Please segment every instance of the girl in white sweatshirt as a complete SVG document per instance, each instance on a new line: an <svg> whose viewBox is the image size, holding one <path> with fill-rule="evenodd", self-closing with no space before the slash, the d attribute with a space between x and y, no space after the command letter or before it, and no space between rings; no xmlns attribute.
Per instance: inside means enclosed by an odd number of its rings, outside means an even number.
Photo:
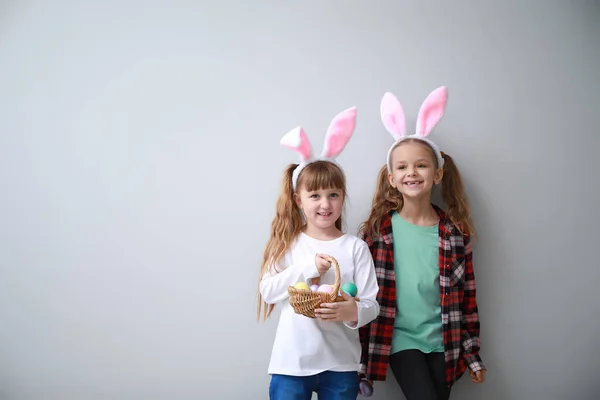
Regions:
<svg viewBox="0 0 600 400"><path fill-rule="evenodd" d="M268 318L277 303L282 307L268 372L271 376L269 395L271 400L310 400L313 392L317 392L319 400L356 400L358 393L361 349L358 329L375 319L379 313L379 306L376 300L378 285L371 254L366 243L357 237L342 232L342 214L346 191L346 177L335 160L350 138L355 127L356 109L352 108L339 114L332 122L327 133L322 157L313 160L309 142L302 128L296 128L282 138L282 144L300 153L300 163L288 166L284 174L283 186L277 202L276 215L272 223L271 235L265 250L260 276L258 307L258 317ZM327 257L332 256L339 262L341 283L353 282L358 290L358 302L342 290L343 302L325 303L316 311L314 319L295 313L289 302L288 287L303 281L311 286L313 278L319 278L320 284L334 284L335 273Z"/></svg>

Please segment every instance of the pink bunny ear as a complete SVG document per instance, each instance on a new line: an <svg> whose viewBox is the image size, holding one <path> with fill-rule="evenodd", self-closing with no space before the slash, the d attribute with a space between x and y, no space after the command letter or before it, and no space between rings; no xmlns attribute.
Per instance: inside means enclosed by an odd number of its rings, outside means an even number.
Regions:
<svg viewBox="0 0 600 400"><path fill-rule="evenodd" d="M397 140L405 136L406 132L405 115L402 106L396 97L392 93L386 92L381 101L381 109L380 109L382 121L387 131Z"/></svg>
<svg viewBox="0 0 600 400"><path fill-rule="evenodd" d="M342 152L352 135L356 125L356 107L352 107L345 110L338 114L331 122L326 134L324 147L322 155L328 158L334 159Z"/></svg>
<svg viewBox="0 0 600 400"><path fill-rule="evenodd" d="M447 88L443 86L436 89L430 93L423 103L419 111L416 127L416 136L427 137L429 134L437 124L443 115L447 100Z"/></svg>
<svg viewBox="0 0 600 400"><path fill-rule="evenodd" d="M300 159L303 164L309 160L310 160L312 151L310 143L307 136L304 131L301 127L297 127L289 132L281 138L280 144L293 150L299 153Z"/></svg>

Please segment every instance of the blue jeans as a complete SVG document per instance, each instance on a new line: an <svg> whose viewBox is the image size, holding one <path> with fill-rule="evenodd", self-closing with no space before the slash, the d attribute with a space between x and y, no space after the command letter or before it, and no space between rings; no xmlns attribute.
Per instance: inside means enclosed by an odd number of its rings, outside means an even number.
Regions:
<svg viewBox="0 0 600 400"><path fill-rule="evenodd" d="M269 400L311 400L313 390L317 393L319 400L356 400L358 396L358 392L359 384L357 372L338 372L326 371L319 374L310 376L304 376L272 375L269 390Z"/></svg>

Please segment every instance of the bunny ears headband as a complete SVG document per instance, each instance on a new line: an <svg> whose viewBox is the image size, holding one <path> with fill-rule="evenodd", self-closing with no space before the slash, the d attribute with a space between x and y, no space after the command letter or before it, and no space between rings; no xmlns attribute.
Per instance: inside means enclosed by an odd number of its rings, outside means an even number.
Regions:
<svg viewBox="0 0 600 400"><path fill-rule="evenodd" d="M438 167L442 168L444 164L444 160L441 152L437 145L428 138L429 134L438 123L442 117L447 103L447 88L443 86L431 92L421 105L417 118L415 135L406 135L406 127L404 111L398 99L391 93L385 93L381 101L381 115L382 121L386 129L393 137L395 141L388 151L387 158L388 171L391 171L391 152L403 141L409 139L415 139L420 140L428 144L433 149L437 159Z"/></svg>
<svg viewBox="0 0 600 400"><path fill-rule="evenodd" d="M312 153L312 148L307 136L302 127L298 127L290 131L281 139L280 144L293 150L299 154L300 160L298 167L293 172L292 180L294 191L296 188L297 181L301 171L309 164L316 161L323 160L334 162L338 155L342 152L352 135L356 125L356 107L352 107L340 113L331 121L327 131L323 150L321 156L317 158L313 158Z"/></svg>

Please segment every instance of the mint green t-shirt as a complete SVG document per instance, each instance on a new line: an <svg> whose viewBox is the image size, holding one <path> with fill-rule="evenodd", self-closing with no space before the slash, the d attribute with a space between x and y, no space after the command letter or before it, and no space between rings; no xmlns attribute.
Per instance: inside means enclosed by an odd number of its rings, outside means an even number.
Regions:
<svg viewBox="0 0 600 400"><path fill-rule="evenodd" d="M392 353L409 349L417 349L425 353L444 351L442 332L440 297L439 238L438 226L418 226L407 222L396 211L392 217L393 240L397 298L397 307L392 344Z"/></svg>

